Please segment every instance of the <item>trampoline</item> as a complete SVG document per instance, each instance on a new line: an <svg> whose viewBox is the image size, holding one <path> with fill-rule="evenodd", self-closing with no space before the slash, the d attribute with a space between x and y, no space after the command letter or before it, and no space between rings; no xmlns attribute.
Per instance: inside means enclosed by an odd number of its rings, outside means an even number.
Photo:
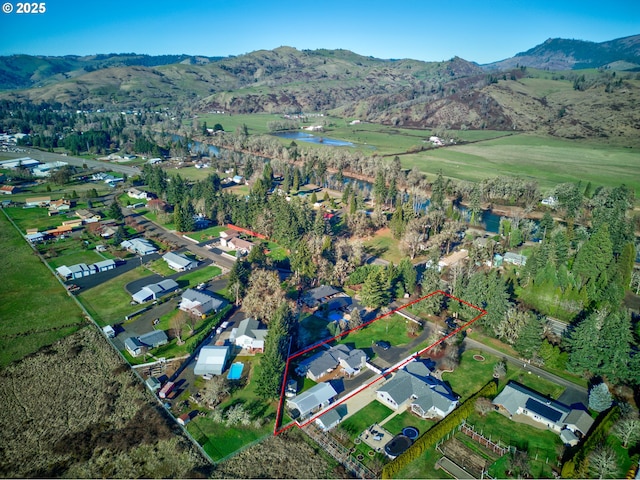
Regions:
<svg viewBox="0 0 640 480"><path fill-rule="evenodd" d="M392 440L387 443L384 448L386 454L391 458L395 458L408 449L412 445L413 441L405 435L400 434L395 436Z"/></svg>
<svg viewBox="0 0 640 480"><path fill-rule="evenodd" d="M417 439L419 435L419 431L416 427L409 426L404 428L403 427L402 434L408 437L409 439L413 441Z"/></svg>
<svg viewBox="0 0 640 480"><path fill-rule="evenodd" d="M244 365L244 364L240 362L235 362L237 363L232 364L229 370L227 377L230 380L237 380L241 378L242 373Z"/></svg>

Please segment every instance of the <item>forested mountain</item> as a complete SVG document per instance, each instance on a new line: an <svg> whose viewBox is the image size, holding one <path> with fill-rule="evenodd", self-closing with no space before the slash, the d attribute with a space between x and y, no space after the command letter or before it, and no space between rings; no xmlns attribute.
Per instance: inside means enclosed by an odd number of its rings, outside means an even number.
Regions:
<svg viewBox="0 0 640 480"><path fill-rule="evenodd" d="M281 47L271 51L263 50L215 61L204 57L111 55L89 57L8 57L0 58L0 78L16 77L24 82L43 80L36 88L7 91L0 98L23 102L58 104L74 109L98 109L117 111L124 109L151 110L176 107L196 113L218 110L234 113L268 113L323 112L347 118L406 127L535 131L570 138L601 137L626 137L634 135L640 122L640 115L635 108L640 98L639 74L606 69L583 72L570 71L553 73L530 69L521 64L516 68L488 73L476 64L457 57L441 62L425 62L413 60L384 60L362 56L346 50L299 50L289 47ZM595 61L602 51L629 52L630 59L638 44L638 36L599 44L569 41L550 42L548 49L558 42L581 45L580 58L583 64ZM595 46L592 61L586 57L589 46Z"/></svg>
<svg viewBox="0 0 640 480"><path fill-rule="evenodd" d="M547 70L574 70L590 68L608 68L631 71L640 71L640 35L634 35L600 43L579 40L556 38L547 40L543 43L529 50L520 53L510 58L482 66L489 70L502 70L523 66Z"/></svg>

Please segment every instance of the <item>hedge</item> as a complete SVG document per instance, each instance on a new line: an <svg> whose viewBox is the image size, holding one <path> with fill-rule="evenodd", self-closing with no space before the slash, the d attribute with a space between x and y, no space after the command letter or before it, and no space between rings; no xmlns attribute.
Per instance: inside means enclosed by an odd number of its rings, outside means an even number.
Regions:
<svg viewBox="0 0 640 480"><path fill-rule="evenodd" d="M406 451L384 466L382 473L382 478L391 478L430 448L472 414L475 408L475 401L481 397L494 397L497 393L497 385L496 381L492 380L472 396L460 405L442 420L436 424L416 440Z"/></svg>

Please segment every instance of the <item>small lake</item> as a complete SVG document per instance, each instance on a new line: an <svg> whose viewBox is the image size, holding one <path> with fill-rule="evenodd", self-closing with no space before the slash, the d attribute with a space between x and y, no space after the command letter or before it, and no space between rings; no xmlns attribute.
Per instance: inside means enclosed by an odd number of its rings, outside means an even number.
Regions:
<svg viewBox="0 0 640 480"><path fill-rule="evenodd" d="M316 136L309 133L301 132L280 132L278 133L273 133L272 135L282 138L298 141L333 146L354 146L354 144L350 142L319 136Z"/></svg>

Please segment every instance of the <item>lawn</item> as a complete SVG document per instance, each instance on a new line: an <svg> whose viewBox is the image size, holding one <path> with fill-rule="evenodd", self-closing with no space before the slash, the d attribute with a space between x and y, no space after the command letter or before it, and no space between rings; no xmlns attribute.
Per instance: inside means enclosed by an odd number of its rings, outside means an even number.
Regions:
<svg viewBox="0 0 640 480"><path fill-rule="evenodd" d="M59 282L54 277L50 271L40 260L3 214L0 214L0 250L11 253L4 255L3 275L4 275L3 287L0 293L0 368L62 338L75 332L85 323L81 311Z"/></svg>
<svg viewBox="0 0 640 480"><path fill-rule="evenodd" d="M267 256L275 261L284 261L288 257L288 253L286 249L277 244L273 242L269 241L266 246L268 252Z"/></svg>
<svg viewBox="0 0 640 480"><path fill-rule="evenodd" d="M46 208L32 208L10 207L4 210L16 224L21 229L22 233L26 233L26 230L32 228L36 228L40 231L54 228L62 224L62 222L71 218L75 218L73 216L61 215L50 217Z"/></svg>
<svg viewBox="0 0 640 480"><path fill-rule="evenodd" d="M75 264L84 263L88 265L102 261L105 259L94 250L79 250L69 249L58 253L58 256L48 259L49 265L54 269L64 265L70 266Z"/></svg>
<svg viewBox="0 0 640 480"><path fill-rule="evenodd" d="M352 441L366 429L375 423L380 422L393 413L391 409L377 401L372 401L370 404L345 420L340 424L340 428L348 432Z"/></svg>
<svg viewBox="0 0 640 480"><path fill-rule="evenodd" d="M222 273L222 270L216 266L211 265L189 272L177 278L177 282L179 283L181 288L192 288L196 286L200 283L206 282L218 276Z"/></svg>
<svg viewBox="0 0 640 480"><path fill-rule="evenodd" d="M410 339L407 332L406 323L406 319L396 314L394 314L375 321L364 327L341 338L338 343L352 344L356 348L362 349L371 347L376 341L383 340L390 342L392 346L398 346L406 344Z"/></svg>
<svg viewBox="0 0 640 480"><path fill-rule="evenodd" d="M401 252L399 246L400 242L392 236L391 229L385 228L380 230L371 238L365 241L364 244L368 253L388 261L392 262L397 265L405 256Z"/></svg>
<svg viewBox="0 0 640 480"><path fill-rule="evenodd" d="M501 360L497 357L478 350L468 350L462 353L460 364L453 373L447 372L442 374L442 379L449 384L454 392L460 396L463 402L493 378L493 366ZM526 374L524 370L507 363L507 376L500 381L500 387L504 386L509 380L514 380L544 395L549 395L553 398L557 398L565 391L563 387L534 375ZM477 354L483 355L485 361L477 361L472 357Z"/></svg>
<svg viewBox="0 0 640 480"><path fill-rule="evenodd" d="M203 242L211 239L218 238L221 232L227 229L225 226L215 226L204 229L196 231L188 234L188 237L198 241L199 242Z"/></svg>
<svg viewBox="0 0 640 480"><path fill-rule="evenodd" d="M411 478L440 479L450 479L451 477L441 469L435 469L435 464L438 459L442 457L442 453L435 450L435 447L431 447L415 460L411 462L403 469L399 472L396 478Z"/></svg>
<svg viewBox="0 0 640 480"><path fill-rule="evenodd" d="M165 277L168 277L176 273L176 271L171 269L168 264L164 259L160 258L149 263L145 265L149 270Z"/></svg>
<svg viewBox="0 0 640 480"><path fill-rule="evenodd" d="M422 434L432 427L437 422L423 419L413 414L408 410L407 410L401 414L397 415L382 426L391 433L395 435L400 434L403 428L410 426L417 428L421 434Z"/></svg>
<svg viewBox="0 0 640 480"><path fill-rule="evenodd" d="M76 296L100 326L118 323L123 321L125 316L143 307L139 305L131 305L131 294L126 291L125 287L128 283L152 274L149 270L144 267L138 267L90 289L82 291Z"/></svg>

